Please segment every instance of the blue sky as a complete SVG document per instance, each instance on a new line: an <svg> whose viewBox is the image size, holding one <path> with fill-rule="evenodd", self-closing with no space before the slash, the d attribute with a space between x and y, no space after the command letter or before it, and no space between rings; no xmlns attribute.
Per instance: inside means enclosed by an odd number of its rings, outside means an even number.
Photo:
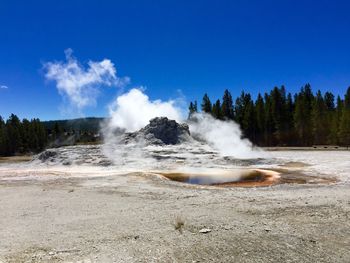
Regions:
<svg viewBox="0 0 350 263"><path fill-rule="evenodd" d="M60 109L63 103L54 82L46 79L43 64L50 61L61 61L65 59L64 50L72 48L75 56L83 66L90 61L112 60L119 76L129 76L132 82L122 90L141 85L146 87L146 93L153 99L165 100L178 97L180 89L188 102L195 99L200 100L206 91L213 100L221 97L224 89L228 88L235 98L243 89L255 95L259 92L264 92L278 85L285 85L288 91L297 92L303 84L310 82L314 90L328 90L343 95L350 84L350 1L271 0L263 1L205 1L183 0L166 1L136 0L114 1L32 1L0 0L0 86L9 87L0 89L0 115L7 117L12 112L23 118L39 117L44 120L80 116L80 112L71 112L67 117ZM107 116L107 105L122 91L119 87L103 88L95 106L84 108L84 116Z"/></svg>

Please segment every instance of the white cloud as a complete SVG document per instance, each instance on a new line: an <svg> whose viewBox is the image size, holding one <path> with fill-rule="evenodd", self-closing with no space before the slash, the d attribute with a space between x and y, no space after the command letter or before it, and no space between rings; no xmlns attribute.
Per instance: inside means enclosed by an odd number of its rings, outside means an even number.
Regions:
<svg viewBox="0 0 350 263"><path fill-rule="evenodd" d="M117 76L117 72L115 66L108 58L101 61L89 61L86 68L77 61L77 59L72 56L72 50L70 49L65 50L66 61L60 61L44 63L45 75L46 79L51 80L56 82L56 86L59 92L64 97L65 101L67 98L71 106L76 108L80 111L87 106L92 106L96 104L96 100L99 94L101 87L106 86L112 87L110 86L120 87L126 85L129 81L129 77L120 78Z"/></svg>
<svg viewBox="0 0 350 263"><path fill-rule="evenodd" d="M0 89L8 89L8 86L4 85L0 85Z"/></svg>

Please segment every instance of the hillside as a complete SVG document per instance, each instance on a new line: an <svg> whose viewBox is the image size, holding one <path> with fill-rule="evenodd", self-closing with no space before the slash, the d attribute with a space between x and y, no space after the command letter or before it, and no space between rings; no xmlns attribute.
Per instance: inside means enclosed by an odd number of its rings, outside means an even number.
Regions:
<svg viewBox="0 0 350 263"><path fill-rule="evenodd" d="M88 117L86 118L81 118L66 120L58 120L44 121L42 122L46 129L51 130L53 129L56 123L63 129L67 131L85 131L89 132L98 133L100 129L100 125L105 119L106 118Z"/></svg>

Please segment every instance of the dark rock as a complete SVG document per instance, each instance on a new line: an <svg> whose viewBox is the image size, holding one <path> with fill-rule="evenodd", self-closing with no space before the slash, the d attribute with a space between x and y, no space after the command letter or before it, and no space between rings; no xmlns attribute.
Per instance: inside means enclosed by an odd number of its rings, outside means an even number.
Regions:
<svg viewBox="0 0 350 263"><path fill-rule="evenodd" d="M100 160L98 164L102 166L109 166L113 164L111 161L107 160L101 160L101 162Z"/></svg>
<svg viewBox="0 0 350 263"><path fill-rule="evenodd" d="M126 133L121 141L127 144L135 140L145 140L146 144L157 145L167 145L172 144L172 145L181 143L188 140L190 136L189 128L187 124L179 124L174 120L170 120L165 117L156 117L158 118L151 119L149 124L137 132L131 133Z"/></svg>
<svg viewBox="0 0 350 263"><path fill-rule="evenodd" d="M49 159L49 158L53 158L53 157L57 156L57 152L49 150L47 150L43 152L39 155L38 159L44 162L45 161Z"/></svg>

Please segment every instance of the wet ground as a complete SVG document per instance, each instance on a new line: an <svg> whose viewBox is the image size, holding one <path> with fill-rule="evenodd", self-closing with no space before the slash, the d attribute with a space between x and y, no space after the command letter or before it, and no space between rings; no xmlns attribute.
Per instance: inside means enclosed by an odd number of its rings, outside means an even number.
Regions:
<svg viewBox="0 0 350 263"><path fill-rule="evenodd" d="M284 169L265 170L265 169L241 169L234 169L221 171L217 171L209 173L191 173L169 172L163 172L159 174L170 180L187 184L204 185L212 185L222 187L263 187L280 184L329 184L338 182L336 178L329 178L318 176L314 176L306 175L299 171L295 171Z"/></svg>
<svg viewBox="0 0 350 263"><path fill-rule="evenodd" d="M199 185L218 185L218 186L230 183L254 183L258 184L270 180L276 180L280 177L278 173L272 173L272 175L270 171L247 169L232 169L228 171L226 170L221 171L219 170L213 171L210 173L194 173L167 172L159 173L163 176L171 180L183 183Z"/></svg>

